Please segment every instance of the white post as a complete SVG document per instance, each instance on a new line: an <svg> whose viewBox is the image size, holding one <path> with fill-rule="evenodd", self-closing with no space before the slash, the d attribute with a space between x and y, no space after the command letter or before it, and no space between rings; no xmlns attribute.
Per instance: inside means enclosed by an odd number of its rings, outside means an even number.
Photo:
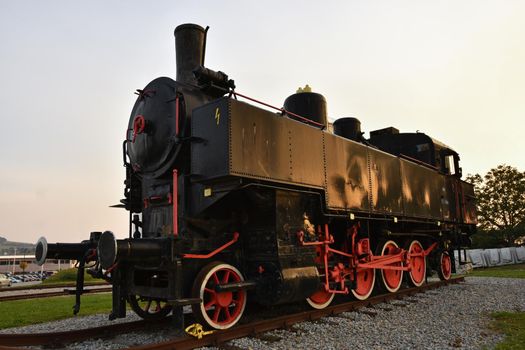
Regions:
<svg viewBox="0 0 525 350"><path fill-rule="evenodd" d="M15 270L16 254L16 246L14 249L13 265L13 275L15 274Z"/></svg>

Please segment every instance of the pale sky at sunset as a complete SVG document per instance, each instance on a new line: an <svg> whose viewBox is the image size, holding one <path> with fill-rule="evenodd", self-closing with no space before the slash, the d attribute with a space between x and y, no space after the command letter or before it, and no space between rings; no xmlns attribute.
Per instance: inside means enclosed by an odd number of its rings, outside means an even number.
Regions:
<svg viewBox="0 0 525 350"><path fill-rule="evenodd" d="M525 171L525 1L494 0L450 1L251 1L0 1L0 235L14 241L34 242L42 235L53 241L73 242L88 238L90 231L112 230L119 238L127 235L127 211L107 208L122 199L124 174L121 146L135 97L133 92L160 75L175 78L174 28L183 22L209 25L206 66L226 73L235 80L239 92L279 105L300 86L307 84L327 98L329 115L332 120L345 116L358 116L365 132L393 125L402 132L422 131L452 147L460 154L463 173L483 173L503 162Z"/></svg>

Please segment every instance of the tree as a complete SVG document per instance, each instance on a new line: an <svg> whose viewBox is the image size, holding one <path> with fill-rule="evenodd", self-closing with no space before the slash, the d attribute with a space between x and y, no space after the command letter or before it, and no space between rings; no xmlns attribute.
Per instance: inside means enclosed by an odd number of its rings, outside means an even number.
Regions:
<svg viewBox="0 0 525 350"><path fill-rule="evenodd" d="M525 172L520 172L517 168L506 165L500 165L491 170L482 177L478 174L467 176L467 181L473 183L477 200L477 207L479 227L484 231L497 231L503 235L504 241L508 244L513 244L515 239L525 232Z"/></svg>
<svg viewBox="0 0 525 350"><path fill-rule="evenodd" d="M25 272L26 267L27 269L28 263L26 261L22 261L19 264L19 266L22 270L24 274Z"/></svg>

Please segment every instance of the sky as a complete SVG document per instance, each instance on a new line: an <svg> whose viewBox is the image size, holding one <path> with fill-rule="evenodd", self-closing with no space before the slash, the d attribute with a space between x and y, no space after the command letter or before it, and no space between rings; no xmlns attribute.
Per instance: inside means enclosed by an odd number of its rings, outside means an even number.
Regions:
<svg viewBox="0 0 525 350"><path fill-rule="evenodd" d="M75 242L88 238L91 231L112 230L118 238L127 236L127 211L108 207L123 197L124 172L121 146L135 97L133 93L158 76L176 77L173 29L179 24L194 23L209 27L206 54L206 67L226 73L235 80L238 91L278 106L300 86L308 84L327 99L329 120L351 116L359 118L363 132L393 126L404 132L424 132L455 149L460 154L463 174L484 173L500 164L509 164L525 172L525 1L500 0L406 1L185 1L0 1L0 235L14 241L34 242L42 235L50 241Z"/></svg>

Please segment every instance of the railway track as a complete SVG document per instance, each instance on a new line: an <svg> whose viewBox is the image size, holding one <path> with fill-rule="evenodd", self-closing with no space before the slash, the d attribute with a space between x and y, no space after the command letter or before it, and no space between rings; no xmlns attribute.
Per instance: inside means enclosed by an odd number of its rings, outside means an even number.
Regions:
<svg viewBox="0 0 525 350"><path fill-rule="evenodd" d="M357 310L361 308L400 299L450 284L454 284L464 281L464 277L458 277L447 281L432 282L416 288L403 289L395 293L378 295L363 301L354 301L333 305L321 310L309 310L282 316L271 319L236 326L228 330L218 331L199 339L188 336L179 337L160 343L150 344L129 348L129 350L176 350L191 349L206 346L216 346L231 340L248 336L254 336L269 331L282 328L286 329L299 322L312 321L346 312ZM47 346L60 345L95 338L102 338L130 332L169 324L171 319L167 318L159 321L138 321L116 324L108 326L61 332L32 334L0 334L0 350L13 350L20 346L33 346L38 345Z"/></svg>
<svg viewBox="0 0 525 350"><path fill-rule="evenodd" d="M21 286L1 287L0 289L0 293L5 292L17 291L36 290L43 290L57 288L75 288L77 283L68 283L66 284L59 284L55 285L51 284L47 285L48 284L40 284L25 286ZM91 286L109 286L109 283L99 283L87 282L89 283L84 283L84 287Z"/></svg>
<svg viewBox="0 0 525 350"><path fill-rule="evenodd" d="M37 293L27 294L5 295L0 295L0 302L6 301L21 300L41 298L59 296L63 296L70 295L74 294L74 290L69 290L65 289L61 291L49 292ZM107 285L109 286L104 287L92 288L84 290L83 294L88 294L106 292L111 292L111 286ZM59 286L54 288L60 288Z"/></svg>

